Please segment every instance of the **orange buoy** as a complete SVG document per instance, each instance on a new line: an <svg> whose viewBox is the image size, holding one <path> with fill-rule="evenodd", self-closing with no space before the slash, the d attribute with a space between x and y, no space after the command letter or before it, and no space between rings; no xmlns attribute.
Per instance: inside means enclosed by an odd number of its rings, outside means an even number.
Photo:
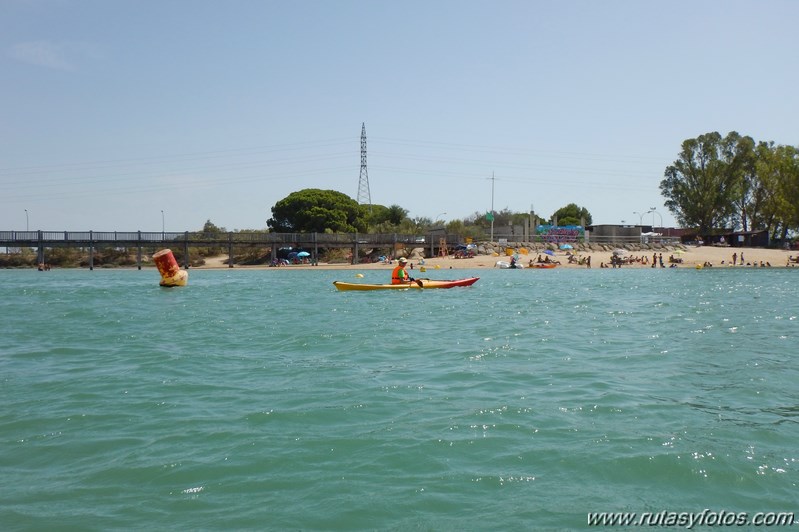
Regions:
<svg viewBox="0 0 799 532"><path fill-rule="evenodd" d="M169 287L174 286L186 286L188 279L188 272L180 268L171 250L169 249L164 249L157 252L153 255L153 259L161 275L160 285Z"/></svg>

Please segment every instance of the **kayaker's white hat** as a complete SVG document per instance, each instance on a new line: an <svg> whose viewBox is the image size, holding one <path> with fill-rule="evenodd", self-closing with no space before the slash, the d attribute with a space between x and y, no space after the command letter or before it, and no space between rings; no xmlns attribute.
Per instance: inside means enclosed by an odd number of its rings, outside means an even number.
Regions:
<svg viewBox="0 0 799 532"><path fill-rule="evenodd" d="M406 263L408 262L406 258L404 257L400 257L398 260L398 262L402 263Z"/></svg>

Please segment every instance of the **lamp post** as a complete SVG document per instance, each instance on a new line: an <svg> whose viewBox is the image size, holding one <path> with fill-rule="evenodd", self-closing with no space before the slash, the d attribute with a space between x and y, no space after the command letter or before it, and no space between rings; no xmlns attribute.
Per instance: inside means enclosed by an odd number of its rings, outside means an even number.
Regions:
<svg viewBox="0 0 799 532"><path fill-rule="evenodd" d="M29 231L29 214L27 209L24 209L26 217L26 232Z"/></svg>
<svg viewBox="0 0 799 532"><path fill-rule="evenodd" d="M654 231L654 224L655 220L654 215L657 214L659 218L661 225L661 229L663 224L662 220L662 216L657 212L655 207L652 207L649 212L651 212L653 216L652 215L653 221L653 233Z"/></svg>
<svg viewBox="0 0 799 532"><path fill-rule="evenodd" d="M634 211L633 214L635 214L639 215L639 225L642 225L642 220L645 213L641 213L641 212Z"/></svg>
<svg viewBox="0 0 799 532"><path fill-rule="evenodd" d="M491 193L491 205L490 220L491 228L490 241L493 242L494 238L494 185L495 179L493 171L491 179L492 184Z"/></svg>
<svg viewBox="0 0 799 532"><path fill-rule="evenodd" d="M443 216L447 214L446 212L445 212L438 214L434 222L434 225L438 223L439 219Z"/></svg>
<svg viewBox="0 0 799 532"><path fill-rule="evenodd" d="M165 225L164 210L161 210L162 220L162 240L166 239L165 238Z"/></svg>

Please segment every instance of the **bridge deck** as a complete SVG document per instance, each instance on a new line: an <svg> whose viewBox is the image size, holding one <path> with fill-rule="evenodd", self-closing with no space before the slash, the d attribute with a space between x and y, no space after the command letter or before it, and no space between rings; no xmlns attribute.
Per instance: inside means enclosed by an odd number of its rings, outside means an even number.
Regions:
<svg viewBox="0 0 799 532"><path fill-rule="evenodd" d="M359 248L394 247L398 245L427 248L435 256L440 246L441 237L445 239L447 248L459 243L459 235L430 234L425 236L393 233L385 234L372 234L350 233L343 234L307 233L230 232L224 233L185 232L63 231L32 231L0 231L0 247L36 247L39 251L39 263L43 262L43 249L57 247L88 247L90 251L90 269L93 269L93 250L99 246L132 247L138 248L140 258L142 246L158 245L164 247L182 248L184 252L184 262L189 263L189 246L212 246L227 247L231 257L233 247L243 245L268 246L272 248L272 258L276 258L278 248L291 246L309 250L315 258L320 248L353 248L353 257L357 257Z"/></svg>

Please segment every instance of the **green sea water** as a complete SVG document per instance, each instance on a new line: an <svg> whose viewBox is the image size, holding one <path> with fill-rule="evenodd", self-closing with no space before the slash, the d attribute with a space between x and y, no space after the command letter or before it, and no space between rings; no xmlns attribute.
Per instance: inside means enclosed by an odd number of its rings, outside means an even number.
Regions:
<svg viewBox="0 0 799 532"><path fill-rule="evenodd" d="M0 271L0 525L3 530L545 530L586 528L588 511L799 511L799 358L799 269L685 269L427 270L430 278L482 277L472 288L422 291L336 292L333 280L355 281L355 271L277 269L191 271L188 287L161 289L156 270ZM390 271L364 271L363 282L387 282Z"/></svg>

